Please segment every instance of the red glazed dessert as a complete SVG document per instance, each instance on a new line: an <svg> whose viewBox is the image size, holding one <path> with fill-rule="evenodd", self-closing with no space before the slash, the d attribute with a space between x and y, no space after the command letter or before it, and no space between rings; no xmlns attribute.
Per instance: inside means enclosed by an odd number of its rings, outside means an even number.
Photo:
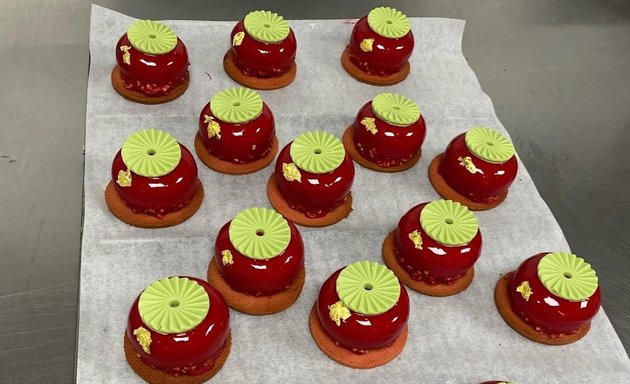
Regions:
<svg viewBox="0 0 630 384"><path fill-rule="evenodd" d="M601 294L596 273L588 263L573 254L556 252L558 253L540 253L525 260L516 270L505 275L498 282L495 291L495 301L498 309L504 319L511 327L522 335L534 341L547 344L558 345L572 343L585 336L589 329L591 321L600 309Z"/></svg>
<svg viewBox="0 0 630 384"><path fill-rule="evenodd" d="M401 352L405 344L407 335L407 322L409 315L409 300L406 290L391 270L378 263L369 261L361 261L349 265L337 271L325 281L321 288L317 301L311 313L310 324L311 333L321 350L329 357L343 364L356 368L370 368L388 363Z"/></svg>
<svg viewBox="0 0 630 384"><path fill-rule="evenodd" d="M421 154L421 147L424 141L426 133L426 125L418 107L414 102L404 96L392 93L382 93L366 104L360 109L355 119L354 124L347 128L343 137L343 142L347 151L357 163L369 169L385 172L399 172L410 168L417 163Z"/></svg>
<svg viewBox="0 0 630 384"><path fill-rule="evenodd" d="M212 377L222 367L229 353L231 343L229 323L229 310L221 294L204 281L193 277L171 277L156 281L144 290L134 302L130 310L124 341L124 348L127 361L134 371L148 383L178 383L191 384L204 382Z"/></svg>
<svg viewBox="0 0 630 384"><path fill-rule="evenodd" d="M223 62L225 71L232 79L240 84L251 88L267 90L281 88L291 83L295 77L296 73L295 57L297 45L293 32L284 18L273 12L260 10L251 12L242 20L238 22L231 32L231 48L226 54Z"/></svg>
<svg viewBox="0 0 630 384"><path fill-rule="evenodd" d="M455 137L449 144L445 152L433 159L429 169L429 178L436 191L444 198L458 201L473 210L480 210L491 209L503 202L507 196L509 187L517 176L517 162L513 145L505 136L494 130L483 127L477 127Z"/></svg>
<svg viewBox="0 0 630 384"><path fill-rule="evenodd" d="M127 31L119 40L116 46L116 58L117 64L112 72L111 79L115 90L124 97L133 101L148 104L156 104L170 101L180 96L187 89L189 81L188 63L188 55L186 47L171 28L160 22L145 20L139 20L132 24Z"/></svg>
<svg viewBox="0 0 630 384"><path fill-rule="evenodd" d="M446 296L456 294L464 290L471 284L474 274L474 264L480 256L482 245L482 238L475 215L461 204L448 200L437 200L432 202L419 204L411 209L400 219L397 229L391 232L383 244L383 255L386 265L393 270L401 281L414 290L431 296Z"/></svg>
<svg viewBox="0 0 630 384"><path fill-rule="evenodd" d="M286 218L300 225L319 227L333 224L348 216L352 208L352 200L350 191L354 177L354 167L352 159L346 152L340 140L331 134L320 131L310 131L299 136L281 150L276 163L275 172L269 179L267 191L272 206Z"/></svg>
<svg viewBox="0 0 630 384"><path fill-rule="evenodd" d="M283 218L279 213L267 208L250 208L241 212L232 220L224 225L219 232L216 241L214 257L209 264L208 281L223 294L230 307L244 313L259 315L277 313L291 306L300 294L305 279L304 262L304 248L301 236L295 225Z"/></svg>
<svg viewBox="0 0 630 384"><path fill-rule="evenodd" d="M271 163L277 152L278 145L275 133L275 124L273 114L258 93L250 89L241 87L226 89L216 94L200 113L199 120L199 128L195 141L195 147L197 154L204 164L216 171L228 174L245 174L257 171L265 167Z"/></svg>
<svg viewBox="0 0 630 384"><path fill-rule="evenodd" d="M108 207L113 214L124 222L135 226L149 228L167 227L183 222L195 213L200 206L204 193L203 187L198 178L198 170L194 159L189 150L165 132L153 129L146 129L137 132L127 138L121 149L114 158L111 170L112 178L105 192L105 196Z"/></svg>
<svg viewBox="0 0 630 384"><path fill-rule="evenodd" d="M380 7L374 9L366 16L358 20L353 29L350 39L350 43L344 51L341 58L342 64L346 71L359 81L375 85L390 85L403 81L408 75L410 70L409 59L413 51L414 39L407 17L401 12L389 7Z"/></svg>

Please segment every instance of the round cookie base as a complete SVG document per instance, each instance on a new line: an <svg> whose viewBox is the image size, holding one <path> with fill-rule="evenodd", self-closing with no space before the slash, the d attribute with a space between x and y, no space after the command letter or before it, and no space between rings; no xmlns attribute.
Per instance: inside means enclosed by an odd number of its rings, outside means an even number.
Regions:
<svg viewBox="0 0 630 384"><path fill-rule="evenodd" d="M169 102L178 98L186 91L189 85L190 78L188 74L184 80L184 81L170 91L167 95L159 96L148 96L136 91L125 88L122 78L120 74L120 69L118 65L116 65L111 72L111 80L113 88L122 96L127 99L142 104L160 104Z"/></svg>
<svg viewBox="0 0 630 384"><path fill-rule="evenodd" d="M278 142L277 137L274 136L271 148L268 154L262 158L249 163L241 164L234 163L220 159L212 155L205 147L199 133L197 133L194 144L196 153L200 160L209 168L220 173L232 175L241 175L253 173L267 167L274 159L278 149Z"/></svg>
<svg viewBox="0 0 630 384"><path fill-rule="evenodd" d="M143 213L135 213L118 194L113 185L113 181L108 182L105 192L105 200L109 209L115 217L128 224L136 227L145 228L164 228L177 225L185 221L192 216L199 208L203 200L204 194L204 189L202 183L198 180L197 190L187 205L181 209L177 211L167 213L160 219L155 216Z"/></svg>
<svg viewBox="0 0 630 384"><path fill-rule="evenodd" d="M576 342L585 336L588 332L590 328L590 323L581 328L575 333L553 338L543 333L537 331L531 326L523 320L512 310L508 292L509 282L512 277L514 272L513 271L503 275L498 281L495 287L494 297L497 309L501 316L508 325L518 333L528 339L540 343L550 345L564 345Z"/></svg>
<svg viewBox="0 0 630 384"><path fill-rule="evenodd" d="M225 54L223 61L224 70L231 79L242 85L253 89L262 90L272 90L285 87L292 83L296 76L297 70L295 62L293 62L288 71L278 76L263 78L246 75L236 66L231 49Z"/></svg>
<svg viewBox="0 0 630 384"><path fill-rule="evenodd" d="M399 83L406 79L410 71L410 66L409 61L405 63L399 72L386 76L370 75L364 72L351 61L349 55L351 47L347 46L341 56L341 62L343 67L352 77L361 82L378 86L385 86Z"/></svg>

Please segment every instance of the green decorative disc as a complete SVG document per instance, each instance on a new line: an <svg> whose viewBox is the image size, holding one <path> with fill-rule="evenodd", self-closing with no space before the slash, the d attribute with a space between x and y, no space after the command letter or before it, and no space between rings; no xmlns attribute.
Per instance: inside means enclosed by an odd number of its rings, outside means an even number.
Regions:
<svg viewBox="0 0 630 384"><path fill-rule="evenodd" d="M473 154L481 159L491 163L503 163L513 157L515 152L513 145L510 140L496 130L484 127L477 127L469 129L465 135L465 143L467 147Z"/></svg>
<svg viewBox="0 0 630 384"><path fill-rule="evenodd" d="M138 303L138 308L142 321L154 331L163 334L174 334L186 332L193 329L203 321L209 310L210 305L209 296L201 285L187 278L171 277L156 281L146 288L140 296Z"/></svg>
<svg viewBox="0 0 630 384"><path fill-rule="evenodd" d="M291 238L291 232L288 222L278 213L274 210L265 208L251 208L242 211L232 220L229 229L229 238L234 247L242 254L252 259L261 260L269 259L279 255L287 248Z"/></svg>
<svg viewBox="0 0 630 384"><path fill-rule="evenodd" d="M210 102L210 107L212 114L222 121L229 123L246 123L256 118L262 113L263 107L263 102L261 96L256 92L248 88L242 87L232 87L224 90L214 95Z"/></svg>
<svg viewBox="0 0 630 384"><path fill-rule="evenodd" d="M321 174L333 171L339 167L345 158L345 150L343 145L339 139L333 135L329 133L321 131L309 131L298 136L291 145L290 150L290 156L294 163L301 169L310 173Z"/></svg>
<svg viewBox="0 0 630 384"><path fill-rule="evenodd" d="M376 315L381 314L389 310L397 303L400 296L400 285L398 279L393 272L384 265L371 261L360 261L351 264L344 268L337 278L336 285L336 290L339 297L344 304L353 311L366 315Z"/></svg>
<svg viewBox="0 0 630 384"><path fill-rule="evenodd" d="M132 24L128 29L127 34L129 41L134 48L144 53L160 55L168 53L174 49L177 43L177 35L170 27L160 22L148 20L138 20Z"/></svg>
<svg viewBox="0 0 630 384"><path fill-rule="evenodd" d="M459 246L467 244L474 238L478 231L478 223L476 217L466 206L454 201L441 199L428 203L422 210L420 214L420 224L425 233L434 240L446 246Z"/></svg>
<svg viewBox="0 0 630 384"><path fill-rule="evenodd" d="M281 16L275 13L268 11L259 10L251 12L244 18L244 28L251 37L258 41L265 43L278 43L283 41L289 34L290 28L286 20Z"/></svg>
<svg viewBox="0 0 630 384"><path fill-rule="evenodd" d="M410 99L401 95L393 93L381 93L374 97L372 101L372 108L376 116L390 124L398 126L408 126L416 122L420 117L420 108Z"/></svg>
<svg viewBox="0 0 630 384"><path fill-rule="evenodd" d="M370 28L379 35L388 38L400 38L406 35L410 30L410 25L407 16L401 12L393 8L387 7L379 7L371 10L367 17L367 21Z"/></svg>
<svg viewBox="0 0 630 384"><path fill-rule="evenodd" d="M181 149L179 143L169 134L163 131L152 129L144 129L133 134L123 143L121 152L123 161L128 168L133 172L144 177L157 177L165 175L171 172L179 164L181 157Z"/></svg>
<svg viewBox="0 0 630 384"><path fill-rule="evenodd" d="M569 253L556 252L545 255L539 262L537 269L538 276L542 283L550 292L559 297L571 301L582 301L592 296L598 287L598 279L595 270L583 259Z"/></svg>

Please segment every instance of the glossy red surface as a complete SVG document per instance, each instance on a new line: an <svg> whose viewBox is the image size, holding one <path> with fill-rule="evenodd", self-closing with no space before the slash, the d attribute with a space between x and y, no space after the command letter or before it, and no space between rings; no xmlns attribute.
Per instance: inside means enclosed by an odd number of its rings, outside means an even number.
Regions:
<svg viewBox="0 0 630 384"><path fill-rule="evenodd" d="M404 330L409 316L409 299L405 287L401 284L400 298L392 308L383 314L367 316L350 310L351 315L348 319L341 321L340 326L330 319L328 306L333 304L340 300L336 290L336 280L343 268L341 268L326 280L322 286L317 301L317 311L322 327L329 337L341 346L359 354L365 353L367 350L381 348L391 345Z"/></svg>
<svg viewBox="0 0 630 384"><path fill-rule="evenodd" d="M601 292L599 286L591 297L585 300L574 302L556 296L546 289L538 277L537 268L539 261L549 252L545 252L533 256L524 261L515 272L509 284L509 296L512 310L522 319L539 331L553 337L574 333L590 322L597 313L601 304ZM528 300L524 299L522 295L515 290L524 281L528 281L532 292Z"/></svg>
<svg viewBox="0 0 630 384"><path fill-rule="evenodd" d="M138 301L140 296L134 301L129 314L126 332L129 339L136 352L146 364L175 375L180 374L197 375L212 369L213 361L219 354L226 341L229 330L229 313L227 305L221 294L206 282L197 278L187 277L203 286L208 295L210 302L210 308L207 316L198 326L187 332L176 334L161 334L152 330L142 321L138 309ZM132 331L142 326L151 334L150 354L146 353L138 343Z"/></svg>
<svg viewBox="0 0 630 384"><path fill-rule="evenodd" d="M422 116L414 123L405 127L401 127L389 124L375 115L372 109L372 102L370 101L363 106L359 111L353 124L354 142L355 147L360 154L365 158L382 167L388 167L401 165L410 160L413 156L419 152L425 138L426 132L426 125ZM360 122L365 118L374 118L377 131L374 135Z"/></svg>
<svg viewBox="0 0 630 384"><path fill-rule="evenodd" d="M466 146L464 137L466 133L462 133L454 138L449 144L446 149L443 160L439 168L439 172L443 177L447 184L457 192L475 202L492 202L497 200L499 195L508 190L509 187L516 177L518 164L517 163L516 156L512 156L509 160L502 164L496 164L487 162L477 157L469 151ZM470 157L479 171L476 173L469 172L466 167L460 164L459 158Z"/></svg>
<svg viewBox="0 0 630 384"><path fill-rule="evenodd" d="M284 178L282 168L283 163L293 163L290 154L291 142L280 151L275 167L275 175L279 191L292 208L305 213L309 217L322 217L335 208L342 204L350 191L353 181L355 172L353 162L350 156L346 153L345 158L338 168L330 172L322 174L314 174L300 169L301 177L301 182L295 181L288 181Z"/></svg>
<svg viewBox="0 0 630 384"><path fill-rule="evenodd" d="M402 67L409 59L412 53L414 45L414 38L411 30L404 36L400 38L387 38L379 35L370 28L367 22L367 16L366 16L357 21L353 29L350 40L350 60L365 73L372 75L387 76L400 71ZM371 52L364 52L360 47L361 42L365 39L374 39Z"/></svg>
<svg viewBox="0 0 630 384"><path fill-rule="evenodd" d="M291 232L291 239L286 249L278 256L265 260L257 260L246 257L235 249L229 238L229 229L230 221L221 228L217 237L215 245L215 256L219 271L228 284L235 290L254 296L267 295L272 295L288 288L295 279L300 271L304 266L304 248L301 236L294 224L288 221ZM225 250L230 250L233 257L233 264L223 265L220 253Z"/></svg>
<svg viewBox="0 0 630 384"><path fill-rule="evenodd" d="M290 28L289 34L282 42L276 43L264 43L256 40L247 34L245 30L243 19L236 24L231 33L230 38L230 43L232 42L235 35L240 32L245 32L241 45L231 47L236 66L247 76L261 77L265 78L278 76L288 71L295 59L297 46L295 37L293 32Z"/></svg>
<svg viewBox="0 0 630 384"><path fill-rule="evenodd" d="M166 175L158 177L145 177L131 172L132 178L131 186L125 188L118 185L117 180L119 171L126 171L127 167L122 160L121 151L117 153L113 161L111 172L113 185L118 194L134 212L141 212L160 217L169 212L176 211L186 206L198 189L198 172L196 163L192 155L187 148L180 144L181 152L181 158L180 162L173 171Z"/></svg>
<svg viewBox="0 0 630 384"><path fill-rule="evenodd" d="M259 116L253 120L240 124L238 123L234 124L225 122L215 117L210 110L208 102L201 112L199 118L199 133L205 148L214 156L222 160L240 164L249 163L260 159L266 156L271 149L272 143L275 136L275 124L273 114L267 105L263 102L263 110ZM208 134L207 124L204 116L209 116L214 118L220 125L220 140L217 136L209 137Z"/></svg>
<svg viewBox="0 0 630 384"><path fill-rule="evenodd" d="M148 96L161 96L166 95L174 88L184 81L188 74L188 55L187 50L182 41L178 37L176 47L169 53L162 55L147 54L139 51L134 48L129 41L126 32L119 40L116 46L116 59L124 85L128 89L143 93ZM130 64L124 63L124 51L120 50L121 46L125 46L130 47L128 51L130 55Z"/></svg>
<svg viewBox="0 0 630 384"><path fill-rule="evenodd" d="M400 264L414 280L423 281L431 285L440 284L452 284L470 269L480 256L482 247L482 239L480 230L468 244L461 246L446 246L439 243L427 235L421 227L419 218L422 210L429 203L422 203L409 210L399 221L395 240L396 254L397 259ZM419 232L422 240L422 249L416 249L413 242L409 239L408 234L416 230Z"/></svg>

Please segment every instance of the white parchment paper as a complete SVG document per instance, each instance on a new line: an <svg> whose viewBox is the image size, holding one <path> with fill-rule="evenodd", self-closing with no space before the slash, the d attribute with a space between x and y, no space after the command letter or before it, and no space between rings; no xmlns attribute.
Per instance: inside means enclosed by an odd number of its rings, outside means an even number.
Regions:
<svg viewBox="0 0 630 384"><path fill-rule="evenodd" d="M411 308L408 342L402 354L388 365L370 370L351 370L328 359L311 340L307 318L323 281L339 267L360 259L381 261L381 242L403 214L415 204L439 198L428 181L427 164L459 133L474 125L485 125L505 131L494 112L493 106L463 56L461 44L465 21L449 19L415 18L410 19L416 41L409 78L401 84L382 88L359 83L345 73L338 60L354 26L346 20L290 21L298 42L297 79L285 89L261 93L275 115L277 134L282 147L304 130L326 130L340 136L363 104L382 91L402 92L420 105L428 130L421 160L413 169L397 174L376 173L357 166L353 188L354 210L349 218L331 227L319 229L300 228L305 243L306 283L297 303L283 313L256 318L231 311L232 351L223 369L210 381L220 383L404 383L475 383L493 379L514 380L522 383L630 383L630 361L603 310L594 319L590 333L577 344L559 347L542 346L523 338L506 325L494 307L493 288L501 273L514 269L525 257L547 250L569 251L565 237L522 164L507 200L497 209L477 213L484 239L483 253L476 265L475 280L466 291L451 298L433 298L410 291ZM198 162L206 197L198 213L186 222L173 228L150 230L134 228L117 220L107 209L103 193L110 176L111 161L127 135L149 126L168 131L192 151L199 113L215 92L236 84L223 72L222 58L229 45L229 34L235 22L189 21L167 21L186 44L190 55L190 87L182 97L168 104L153 106L137 104L121 98L110 85L110 72L115 64L114 53L115 43L134 19L95 5L91 15L89 83L88 87L85 156L85 211L81 271L77 383L141 383L125 361L122 345L129 307L140 291L156 279L177 274L205 277L217 230L243 208L269 205L264 187L273 167L245 176L227 176L211 171Z"/></svg>

